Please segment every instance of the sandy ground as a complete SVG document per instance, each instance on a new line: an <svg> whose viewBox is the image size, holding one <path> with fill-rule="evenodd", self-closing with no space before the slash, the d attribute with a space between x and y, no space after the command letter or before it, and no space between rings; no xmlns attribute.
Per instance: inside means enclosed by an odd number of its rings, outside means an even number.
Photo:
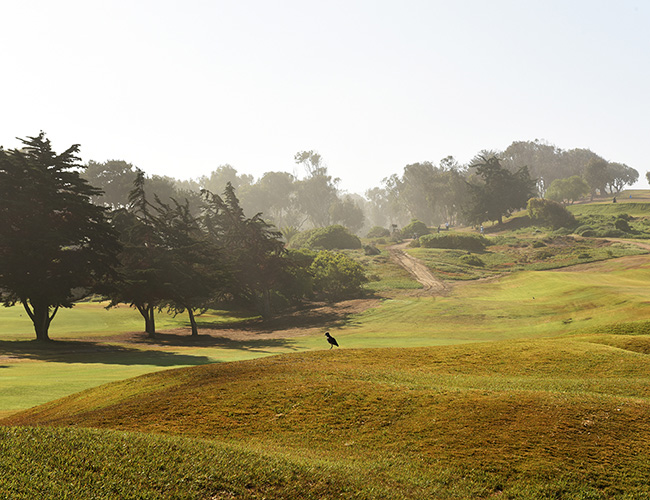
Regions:
<svg viewBox="0 0 650 500"><path fill-rule="evenodd" d="M447 293L450 287L433 275L426 265L419 260L406 253L404 250L409 244L410 240L402 243L394 245L388 248L391 259L408 271L414 278L424 286L425 291L432 295L441 295Z"/></svg>

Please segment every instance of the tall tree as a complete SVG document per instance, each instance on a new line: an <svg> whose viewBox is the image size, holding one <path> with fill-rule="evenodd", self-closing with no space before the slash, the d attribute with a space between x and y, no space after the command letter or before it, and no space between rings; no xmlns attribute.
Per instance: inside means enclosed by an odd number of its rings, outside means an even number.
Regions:
<svg viewBox="0 0 650 500"><path fill-rule="evenodd" d="M207 202L207 206L204 217L204 224L208 232L225 249L225 258L234 277L233 295L253 304L264 317L271 315L271 293L275 285L283 279L287 264L282 236L274 227L264 221L259 213L250 218L246 217L233 188L235 187L228 183L222 197L209 192L204 192Z"/></svg>
<svg viewBox="0 0 650 500"><path fill-rule="evenodd" d="M511 214L514 210L525 207L528 199L533 196L535 189L535 181L531 179L526 166L513 173L501 166L500 159L493 152L485 152L478 155L472 163L471 168L476 169L476 173L481 182L467 184L471 192L465 207L465 215L469 222L477 224L487 221L497 221L501 223L503 217Z"/></svg>
<svg viewBox="0 0 650 500"><path fill-rule="evenodd" d="M198 219L192 216L188 199L182 204L173 199L171 204L163 203L157 198L152 208L155 212L152 218L163 252L164 281L161 301L158 307L165 306L175 314L187 312L189 317L192 335L198 335L198 329L195 317L195 311L205 311L217 295L222 294L231 283L230 276L222 262L221 250L208 237L207 233L202 230Z"/></svg>
<svg viewBox="0 0 650 500"><path fill-rule="evenodd" d="M0 147L0 292L5 306L21 303L33 323L37 340L50 341L49 327L60 307L73 307L75 301L93 290L102 282L113 274L119 247L116 234L107 220L105 208L92 204L91 197L100 195L102 191L92 186L78 174L82 167L77 156L79 145L73 145L61 154L54 152L48 139L42 131L38 136L22 140L23 148L6 151Z"/></svg>
<svg viewBox="0 0 650 500"><path fill-rule="evenodd" d="M151 338L156 336L155 311L163 304L166 297L166 253L159 233L156 228L151 210L152 207L145 194L145 175L138 168L127 208L116 211L112 218L119 233L122 247L119 257L120 264L119 269L120 279L111 283L106 292L111 301L111 307L121 303L126 303L137 309L145 320L145 331Z"/></svg>

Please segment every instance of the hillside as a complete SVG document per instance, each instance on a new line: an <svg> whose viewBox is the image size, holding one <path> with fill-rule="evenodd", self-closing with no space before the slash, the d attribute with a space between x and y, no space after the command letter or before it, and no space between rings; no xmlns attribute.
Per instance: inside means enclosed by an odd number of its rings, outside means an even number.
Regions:
<svg viewBox="0 0 650 500"><path fill-rule="evenodd" d="M637 240L590 238L517 224L490 231L491 246L475 254L483 265L468 264L464 250L400 247L401 266L390 260L390 242L376 256L350 251L372 274L367 297L336 304L315 304L269 321L213 310L201 317L201 336L190 338L181 318L163 317L164 331L154 340L132 330L138 323L127 307L105 312L100 304L87 303L61 314L61 340L47 346L34 344L13 326L21 324L20 310L2 310L0 351L0 451L0 498L302 499L541 498L650 498L650 357L650 254L642 239L648 206L628 202L588 204L572 207L599 230L632 208ZM410 273L415 264L428 267L427 279L445 288L443 294L429 282L418 284ZM329 329L343 347L330 351L322 335Z"/></svg>
<svg viewBox="0 0 650 500"><path fill-rule="evenodd" d="M165 371L98 387L12 416L2 421L3 425L85 427L207 438L218 443L237 443L256 453L272 452L292 462L353 464L374 475L394 497L423 498L423 494L459 495L465 499L498 491L533 499L539 494L592 492L594 498L623 491L650 495L650 487L642 480L650 475L650 446L647 442L650 387L650 337L624 325L617 335L594 333L553 340L499 342L433 348L327 351L277 356L264 359Z"/></svg>

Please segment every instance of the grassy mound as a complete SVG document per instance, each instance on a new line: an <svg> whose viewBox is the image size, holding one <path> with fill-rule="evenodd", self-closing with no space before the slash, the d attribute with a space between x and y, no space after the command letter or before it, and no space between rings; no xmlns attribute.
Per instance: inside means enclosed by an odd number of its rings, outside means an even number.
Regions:
<svg viewBox="0 0 650 500"><path fill-rule="evenodd" d="M632 498L650 494L650 448L645 437L650 430L646 416L650 410L650 358L636 350L623 348L624 335L597 334L563 339L490 343L432 348L323 351L278 356L256 360L165 371L99 387L9 417L2 424L74 426L178 435L237 445L257 454L271 453L277 459L306 467L293 472L297 490L309 492L315 478L301 472L327 465L340 472L325 491L313 492L320 498L340 497L344 483L347 497L370 498L482 497L501 492L512 498L606 498L624 492ZM272 476L260 475L243 499L265 494L274 498L291 498L290 493L274 492ZM233 460L231 467L252 474L250 463ZM347 480L356 473L374 478L367 484ZM650 342L648 336L634 335L635 342Z"/></svg>

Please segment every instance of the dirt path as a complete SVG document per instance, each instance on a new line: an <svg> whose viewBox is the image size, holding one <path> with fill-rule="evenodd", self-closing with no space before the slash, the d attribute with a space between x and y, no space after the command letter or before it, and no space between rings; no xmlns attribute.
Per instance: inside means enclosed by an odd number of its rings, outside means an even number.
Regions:
<svg viewBox="0 0 650 500"><path fill-rule="evenodd" d="M392 260L404 268L420 283L424 286L425 291L433 295L440 295L446 293L449 288L445 283L434 276L424 263L408 254L404 250L410 242L409 241L388 247L389 254Z"/></svg>

